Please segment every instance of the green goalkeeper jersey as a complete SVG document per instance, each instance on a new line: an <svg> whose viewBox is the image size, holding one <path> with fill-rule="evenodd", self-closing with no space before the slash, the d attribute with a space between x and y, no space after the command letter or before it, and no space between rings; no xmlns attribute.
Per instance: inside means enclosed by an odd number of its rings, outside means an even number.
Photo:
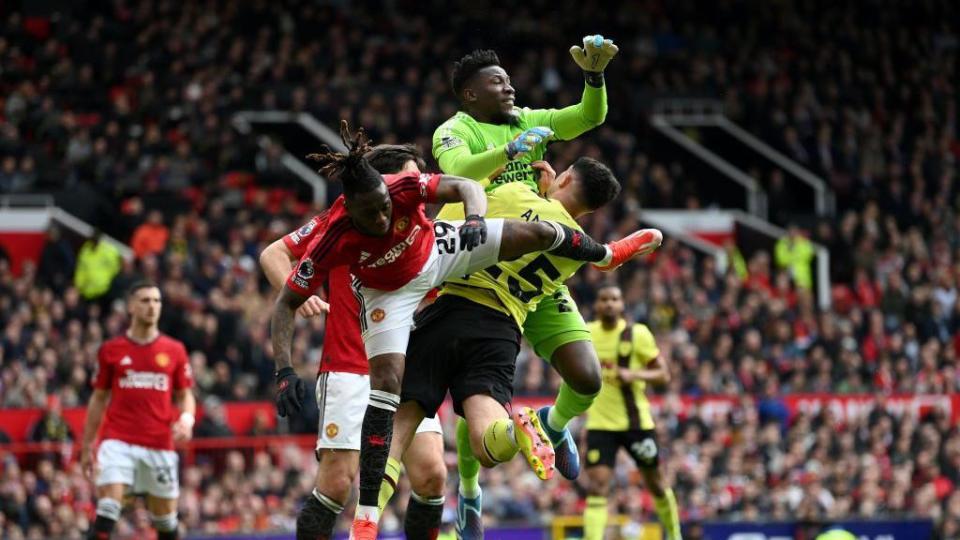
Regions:
<svg viewBox="0 0 960 540"><path fill-rule="evenodd" d="M607 110L606 92L605 87L593 87L586 84L581 102L561 109L540 109L516 108L517 115L515 121L509 124L492 124L480 122L464 112L459 112L439 126L433 136L432 152L444 173L478 180L488 188L515 182L522 182L538 193L538 188L531 162L543 159L545 144L537 145L534 150L514 160L508 160L504 146L527 129L540 126L550 128L554 133L553 140L570 140L599 125L604 121ZM503 172L494 178L489 177L502 168Z"/></svg>
<svg viewBox="0 0 960 540"><path fill-rule="evenodd" d="M535 252L511 261L499 263L465 277L449 279L442 288L441 294L453 294L508 314L522 327L528 313L534 311L541 299L554 293L582 266L582 262L556 256L543 252ZM548 220L562 223L577 230L582 229L561 203L543 198L523 184L515 182L488 190L488 218L511 218L534 222ZM439 219L464 219L462 205L446 205Z"/></svg>

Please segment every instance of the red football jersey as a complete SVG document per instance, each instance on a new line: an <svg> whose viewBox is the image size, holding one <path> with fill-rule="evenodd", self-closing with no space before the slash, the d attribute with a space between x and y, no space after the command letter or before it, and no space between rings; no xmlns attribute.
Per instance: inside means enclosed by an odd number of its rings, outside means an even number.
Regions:
<svg viewBox="0 0 960 540"><path fill-rule="evenodd" d="M327 298L330 308L326 321L326 330L319 372L346 372L366 375L369 370L359 324L359 305L351 287L351 277L347 266L339 266L329 272L327 287ZM294 257L301 258L312 240L323 230L326 212L313 218L303 226L283 237L284 243L290 250Z"/></svg>
<svg viewBox="0 0 960 540"><path fill-rule="evenodd" d="M104 343L98 353L98 365L92 381L94 388L110 390L111 394L101 432L102 439L117 439L127 443L157 449L173 449L171 423L175 421L177 412L172 400L173 391L193 387L193 378L185 347L181 342L161 333L155 340L144 344L137 343L125 335L114 338Z"/></svg>
<svg viewBox="0 0 960 540"><path fill-rule="evenodd" d="M365 235L354 228L345 207L342 195L335 201L318 226L322 230L310 243L297 266L287 279L286 286L293 291L305 296L313 293L325 280L329 271L339 266L348 266L351 272L367 287L387 291L396 290L412 280L422 269L432 250L435 239L433 225L424 212L424 204L434 202L441 175L423 174L413 172L396 175L384 175L392 202L391 228L389 233L381 237Z"/></svg>

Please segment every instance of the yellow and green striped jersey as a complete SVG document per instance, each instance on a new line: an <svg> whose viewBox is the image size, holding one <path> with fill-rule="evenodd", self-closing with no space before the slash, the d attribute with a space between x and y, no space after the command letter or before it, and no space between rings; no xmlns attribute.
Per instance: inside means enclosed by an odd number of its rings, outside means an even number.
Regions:
<svg viewBox="0 0 960 540"><path fill-rule="evenodd" d="M464 278L454 278L447 281L441 290L441 294L454 294L510 315L522 327L528 313L534 311L539 301L546 296L551 295L582 266L582 262L555 256L542 252L534 252L509 262L501 262ZM543 198L533 192L525 182L514 182L495 187L487 192L487 218L513 218L532 222L549 220L562 223L576 230L582 229L561 203ZM447 204L443 208L436 219L460 220L464 218L462 204Z"/></svg>
<svg viewBox="0 0 960 540"><path fill-rule="evenodd" d="M632 338L628 341L620 339L628 323L622 318L613 329L605 329L600 320L587 323L602 369L602 386L599 394L587 413L586 430L623 431L634 429L654 429L654 423L649 403L645 394L646 383L639 380L625 385L618 377L618 368L640 369L659 356L659 350L653 335L647 326L638 323L632 326Z"/></svg>

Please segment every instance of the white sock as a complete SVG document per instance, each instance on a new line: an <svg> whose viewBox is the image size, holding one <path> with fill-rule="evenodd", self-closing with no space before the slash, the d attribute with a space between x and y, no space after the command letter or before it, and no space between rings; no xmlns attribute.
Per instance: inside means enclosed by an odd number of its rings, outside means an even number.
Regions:
<svg viewBox="0 0 960 540"><path fill-rule="evenodd" d="M613 254L612 250L609 246L605 244L604 247L607 254L601 262L595 263L599 266L605 266L609 265L612 260ZM552 408L551 411L552 413Z"/></svg>
<svg viewBox="0 0 960 540"><path fill-rule="evenodd" d="M472 486L466 487L464 483L461 481L458 491L464 498L471 499L475 498L481 494L482 490L478 483L475 487Z"/></svg>
<svg viewBox="0 0 960 540"><path fill-rule="evenodd" d="M565 232L558 223L549 220L544 222L549 225L555 230L556 236L553 243L546 251L551 251L555 249L561 245L565 238Z"/></svg>
<svg viewBox="0 0 960 540"><path fill-rule="evenodd" d="M368 520L378 524L379 521L379 510L377 506L370 506L358 505L355 516L355 520Z"/></svg>

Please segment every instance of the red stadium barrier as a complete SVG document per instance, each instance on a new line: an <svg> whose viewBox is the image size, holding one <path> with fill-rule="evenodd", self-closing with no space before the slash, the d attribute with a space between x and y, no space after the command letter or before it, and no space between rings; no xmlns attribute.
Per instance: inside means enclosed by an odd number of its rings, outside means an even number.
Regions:
<svg viewBox="0 0 960 540"><path fill-rule="evenodd" d="M273 429L276 425L275 405L271 402L263 401L255 402L229 402L225 403L226 420L232 431L239 434L248 433L254 424L254 419L258 414L262 414L266 421L266 427ZM32 409L4 409L0 419L0 429L9 435L14 442L27 441L29 431L44 413L43 409L34 408ZM82 434L86 413L86 407L65 408L62 414L75 439L79 439ZM203 415L202 405L197 403L197 420L202 419Z"/></svg>
<svg viewBox="0 0 960 540"><path fill-rule="evenodd" d="M257 452L266 450L275 454L281 452L283 448L293 445L302 448L313 449L316 442L316 435L309 435L244 436L225 438L196 439L178 449L185 465L192 465L203 457L212 458L216 465L229 451L240 450L246 458L251 458Z"/></svg>
<svg viewBox="0 0 960 540"><path fill-rule="evenodd" d="M881 402L886 410L895 416L909 413L923 416L936 409L940 409L948 413L953 421L960 421L960 394L922 395L905 394L884 396L874 395L790 394L778 398L793 419L799 412L816 413L825 407L832 410L841 420L848 421L868 414ZM720 415L726 415L742 399L746 397L758 404L759 399L748 396L731 396L717 395L696 397L692 396L676 396L667 398L655 395L649 397L653 411L658 412L666 406L682 417L697 415L708 422ZM267 422L267 427L272 428L277 425L274 404L268 401L256 402L225 402L227 422L233 431L240 434L249 432L257 415L261 415ZM16 442L26 441L28 432L43 414L43 409L5 409L0 417L0 428ZM82 432L85 415L85 408L64 409L63 415L75 438L79 438ZM554 396L537 396L533 397L517 397L513 403L531 406L535 408L552 403ZM441 410L441 415L453 414L448 401ZM198 420L203 417L202 409L198 403Z"/></svg>
<svg viewBox="0 0 960 540"><path fill-rule="evenodd" d="M273 454L277 454L291 445L303 449L313 449L316 439L316 435L269 435L267 436L243 436L223 438L195 439L176 447L184 465L191 465L204 458L211 459L215 464L219 464L228 452L239 450L249 457L258 452L266 450ZM56 459L61 466L65 468L79 460L80 444L76 442L15 442L0 445L0 467L10 455L17 460L21 467L29 468L41 458Z"/></svg>

